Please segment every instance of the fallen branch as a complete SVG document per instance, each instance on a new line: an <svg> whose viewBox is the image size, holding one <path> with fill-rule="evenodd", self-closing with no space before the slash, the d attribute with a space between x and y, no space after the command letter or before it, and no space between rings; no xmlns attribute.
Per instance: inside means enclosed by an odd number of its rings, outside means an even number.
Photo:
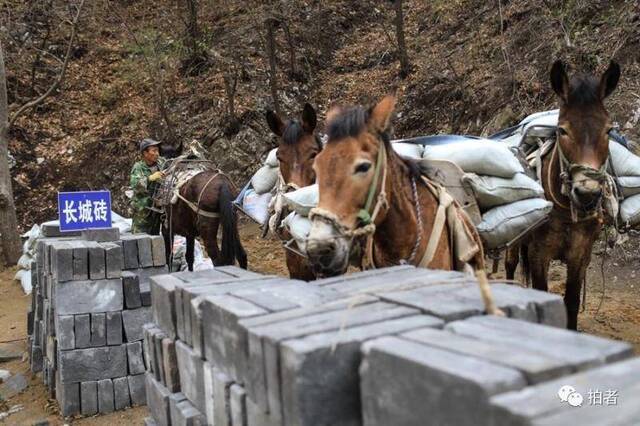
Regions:
<svg viewBox="0 0 640 426"><path fill-rule="evenodd" d="M53 93L60 85L64 78L67 66L70 58L73 45L77 31L77 25L83 5L85 0L81 0L74 18L72 22L72 29L61 71L57 78L46 92L37 98L22 105L13 115L9 121L9 128L12 127L16 120L26 111L39 105Z"/></svg>

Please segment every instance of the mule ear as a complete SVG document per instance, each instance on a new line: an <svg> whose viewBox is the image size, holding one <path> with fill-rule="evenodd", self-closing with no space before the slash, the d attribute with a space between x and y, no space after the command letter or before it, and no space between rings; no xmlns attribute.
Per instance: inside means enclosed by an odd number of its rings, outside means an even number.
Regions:
<svg viewBox="0 0 640 426"><path fill-rule="evenodd" d="M326 115L325 122L326 124L330 124L342 111L342 107L338 105L334 105L329 108L329 109Z"/></svg>
<svg viewBox="0 0 640 426"><path fill-rule="evenodd" d="M604 99L610 95L614 91L617 86L621 74L621 70L619 64L612 60L608 68L602 76L600 82L600 90L601 98Z"/></svg>
<svg viewBox="0 0 640 426"><path fill-rule="evenodd" d="M313 107L308 103L306 103L302 112L302 119L303 129L308 133L313 133L314 130L317 124L317 118L316 113Z"/></svg>
<svg viewBox="0 0 640 426"><path fill-rule="evenodd" d="M380 132L384 132L388 130L397 99L392 95L387 95L380 102L370 109L370 116L368 122L369 127L374 130Z"/></svg>
<svg viewBox="0 0 640 426"><path fill-rule="evenodd" d="M555 92L565 103L568 101L569 85L569 80L565 68L564 64L561 60L557 60L553 65L551 69L550 75L550 79L552 87Z"/></svg>
<svg viewBox="0 0 640 426"><path fill-rule="evenodd" d="M274 111L268 110L266 114L266 119L269 126L273 133L280 137L281 137L284 131L284 124L280 118Z"/></svg>

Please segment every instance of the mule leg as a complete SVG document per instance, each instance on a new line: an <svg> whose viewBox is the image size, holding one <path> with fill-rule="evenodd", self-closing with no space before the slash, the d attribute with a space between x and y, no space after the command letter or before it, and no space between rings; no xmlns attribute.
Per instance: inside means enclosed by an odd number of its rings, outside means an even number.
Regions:
<svg viewBox="0 0 640 426"><path fill-rule="evenodd" d="M310 281L315 280L315 275L308 261L304 258L300 256L285 249L285 255L287 267L289 271L290 277L292 279L298 279L306 281Z"/></svg>
<svg viewBox="0 0 640 426"><path fill-rule="evenodd" d="M593 244L599 233L600 227L594 224L590 226L586 224L574 225L569 248L566 258L567 268L567 277L564 300L567 311L568 323L567 328L577 330L578 315L580 306L580 298L582 289L586 275L587 268L590 263Z"/></svg>
<svg viewBox="0 0 640 426"><path fill-rule="evenodd" d="M172 272L172 267L173 267L171 258L173 245L174 235L170 234L169 230L166 226L162 226L162 232L165 248L165 254L169 272Z"/></svg>
<svg viewBox="0 0 640 426"><path fill-rule="evenodd" d="M548 271L551 259L551 257L547 255L542 251L538 249L534 246L529 248L527 251L528 258L529 270L532 286L535 289L543 291L548 291Z"/></svg>
<svg viewBox="0 0 640 426"><path fill-rule="evenodd" d="M573 262L567 266L567 279L564 300L567 311L567 328L573 330L577 330L578 315L580 306L580 296L586 272L586 265L582 265Z"/></svg>
<svg viewBox="0 0 640 426"><path fill-rule="evenodd" d="M214 266L220 266L229 264L232 262L223 263L225 260L220 258L220 254L217 242L217 237L219 224L219 220L211 220L201 224L199 227L199 235L203 238L206 252L211 259Z"/></svg>
<svg viewBox="0 0 640 426"><path fill-rule="evenodd" d="M194 255L195 237L193 236L188 236L190 237L186 237L186 251L185 258L187 262L189 272L193 272L194 259Z"/></svg>
<svg viewBox="0 0 640 426"><path fill-rule="evenodd" d="M505 259L505 264L506 278L509 280L513 280L515 276L515 272L519 263L519 259L520 247L517 245L506 250Z"/></svg>

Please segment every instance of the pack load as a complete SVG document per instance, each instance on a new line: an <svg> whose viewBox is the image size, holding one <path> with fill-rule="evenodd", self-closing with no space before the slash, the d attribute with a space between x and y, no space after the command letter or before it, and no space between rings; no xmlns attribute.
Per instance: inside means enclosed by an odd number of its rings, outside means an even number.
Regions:
<svg viewBox="0 0 640 426"><path fill-rule="evenodd" d="M304 216L299 213L294 211L289 214L282 222L282 226L286 228L293 238L298 246L299 250L304 250L311 227L312 223L310 219L306 216Z"/></svg>
<svg viewBox="0 0 640 426"><path fill-rule="evenodd" d="M305 217L308 216L310 210L318 204L319 194L319 189L317 183L309 186L290 192L284 194L284 198L286 203L290 209Z"/></svg>
<svg viewBox="0 0 640 426"><path fill-rule="evenodd" d="M544 198L544 190L535 180L522 173L517 173L511 178L504 178L493 176L484 176L473 173L466 173L463 178L463 181L469 183L477 201L481 211L485 211L495 207L531 198Z"/></svg>
<svg viewBox="0 0 640 426"><path fill-rule="evenodd" d="M640 224L640 194L629 197L623 200L620 206L620 218L623 224L627 226L635 226Z"/></svg>
<svg viewBox="0 0 640 426"><path fill-rule="evenodd" d="M269 213L268 209L272 196L270 192L259 194L252 188L247 188L243 195L241 205L242 211L259 224L265 224L269 217Z"/></svg>
<svg viewBox="0 0 640 426"><path fill-rule="evenodd" d="M391 145L396 153L401 156L409 158L418 159L422 158L424 152L424 148L421 144L398 142L392 141Z"/></svg>

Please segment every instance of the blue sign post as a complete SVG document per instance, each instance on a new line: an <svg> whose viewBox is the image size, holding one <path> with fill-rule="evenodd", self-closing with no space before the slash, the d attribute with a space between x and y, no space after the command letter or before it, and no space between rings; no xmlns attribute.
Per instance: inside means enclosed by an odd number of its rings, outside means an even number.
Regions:
<svg viewBox="0 0 640 426"><path fill-rule="evenodd" d="M60 227L61 232L75 231L93 229L109 228L112 226L111 209L111 197L109 191L88 191L84 192L58 192L58 208Z"/></svg>

